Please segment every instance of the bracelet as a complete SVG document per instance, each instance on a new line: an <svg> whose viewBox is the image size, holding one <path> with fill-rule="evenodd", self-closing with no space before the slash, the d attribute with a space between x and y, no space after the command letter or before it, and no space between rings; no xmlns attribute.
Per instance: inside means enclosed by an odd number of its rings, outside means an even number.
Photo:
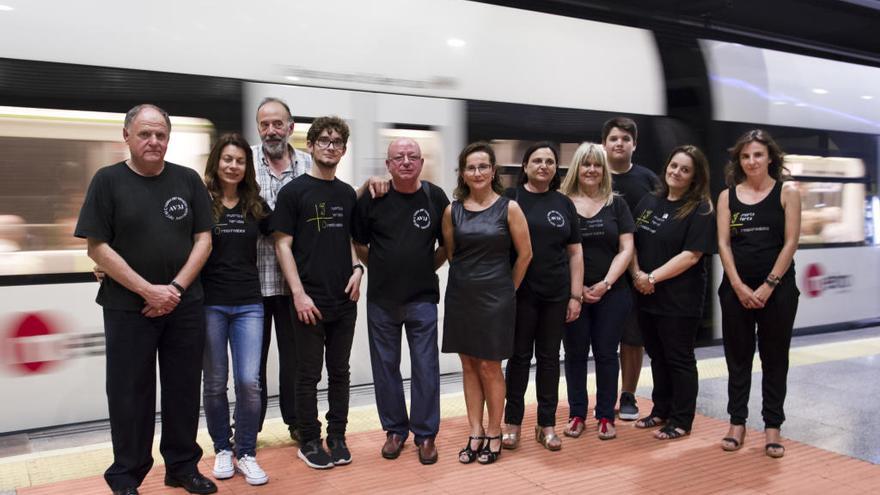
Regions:
<svg viewBox="0 0 880 495"><path fill-rule="evenodd" d="M774 288L779 284L780 280L780 278L776 276L771 273L767 277L765 281L765 282L769 287Z"/></svg>
<svg viewBox="0 0 880 495"><path fill-rule="evenodd" d="M652 272L647 275L649 283L653 286L654 284L655 286L656 281L653 272Z"/></svg>
<svg viewBox="0 0 880 495"><path fill-rule="evenodd" d="M610 291L612 287L612 285L607 279L603 279L602 281L604 284L606 291Z"/></svg>
<svg viewBox="0 0 880 495"><path fill-rule="evenodd" d="M172 280L169 285L170 285L179 291L179 295L182 296L185 291L184 287L174 280Z"/></svg>
<svg viewBox="0 0 880 495"><path fill-rule="evenodd" d="M570 295L570 299L575 300L579 302L583 302L583 300L582 295L578 295L572 294Z"/></svg>
<svg viewBox="0 0 880 495"><path fill-rule="evenodd" d="M360 269L362 273L362 275L365 271L365 269L363 265L359 263L352 266L352 270Z"/></svg>

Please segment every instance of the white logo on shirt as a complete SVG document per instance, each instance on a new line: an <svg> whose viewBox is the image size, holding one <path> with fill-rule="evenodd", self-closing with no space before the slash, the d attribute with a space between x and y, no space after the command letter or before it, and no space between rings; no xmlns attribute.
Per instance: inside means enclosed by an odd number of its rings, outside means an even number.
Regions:
<svg viewBox="0 0 880 495"><path fill-rule="evenodd" d="M559 212L555 210L552 210L547 213L547 219L549 223L555 227L559 228L564 227L565 223L565 219L563 215Z"/></svg>
<svg viewBox="0 0 880 495"><path fill-rule="evenodd" d="M413 217L413 222L414 226L418 228L423 230L429 228L431 224L431 218L429 213L425 208L420 208L414 212Z"/></svg>
<svg viewBox="0 0 880 495"><path fill-rule="evenodd" d="M188 214L188 204L184 199L178 196L174 196L164 203L163 211L166 218L177 221L185 218Z"/></svg>

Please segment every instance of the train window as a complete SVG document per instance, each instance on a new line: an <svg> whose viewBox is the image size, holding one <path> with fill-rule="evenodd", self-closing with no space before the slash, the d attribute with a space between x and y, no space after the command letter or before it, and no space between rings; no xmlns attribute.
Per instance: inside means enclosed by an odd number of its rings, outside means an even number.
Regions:
<svg viewBox="0 0 880 495"><path fill-rule="evenodd" d="M419 144L424 162L423 168L420 178L424 179L435 184L440 184L443 179L442 167L447 166L443 153L441 133L437 131L432 130L397 128L384 128L379 130L379 144L378 153L382 157L377 162L376 170L369 171L371 175L383 176L387 173L384 165L388 146L393 140L400 138L411 138Z"/></svg>
<svg viewBox="0 0 880 495"><path fill-rule="evenodd" d="M800 245L847 243L865 243L865 205L866 191L864 175L865 168L862 160L853 158L786 155L785 160L786 166L791 172L801 193L802 211Z"/></svg>
<svg viewBox="0 0 880 495"><path fill-rule="evenodd" d="M85 255L85 240L73 237L73 232L87 187L93 175L100 167L126 159L129 152L121 137L124 114L11 107L0 107L0 196L0 275L31 275L90 271L93 264ZM202 175L214 132L213 124L204 119L172 117L172 132L166 157L168 161L191 167Z"/></svg>

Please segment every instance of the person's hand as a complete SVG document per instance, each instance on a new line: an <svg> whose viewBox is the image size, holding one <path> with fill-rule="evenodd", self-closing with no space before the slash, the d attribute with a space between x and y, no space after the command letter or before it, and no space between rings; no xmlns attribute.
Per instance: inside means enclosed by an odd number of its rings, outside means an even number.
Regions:
<svg viewBox="0 0 880 495"><path fill-rule="evenodd" d="M755 296L755 291L752 291L750 287L743 283L741 283L733 287L736 294L742 306L748 309L759 309L765 306L763 302Z"/></svg>
<svg viewBox="0 0 880 495"><path fill-rule="evenodd" d="M311 325L315 325L317 321L322 319L322 315L310 297L304 292L293 296L293 302L298 319L302 322Z"/></svg>
<svg viewBox="0 0 880 495"><path fill-rule="evenodd" d="M774 290L774 288L770 286L766 283L762 283L753 293L754 298L758 300L761 305L760 307L764 307L768 300L771 296Z"/></svg>
<svg viewBox="0 0 880 495"><path fill-rule="evenodd" d="M638 292L644 295L649 295L654 293L654 285L650 283L650 282L646 273L639 271L633 281L636 289Z"/></svg>
<svg viewBox="0 0 880 495"><path fill-rule="evenodd" d="M345 289L345 293L349 295L350 300L356 302L359 300L360 292L360 285L363 272L361 269L354 269L352 274Z"/></svg>
<svg viewBox="0 0 880 495"><path fill-rule="evenodd" d="M157 317L169 313L174 310L180 302L180 295L174 287L169 285L154 285L148 287L144 296L145 305L141 312L146 316L154 309Z"/></svg>
<svg viewBox="0 0 880 495"><path fill-rule="evenodd" d="M96 265L93 266L93 273L97 282L101 283L105 280L106 274L100 266L96 264Z"/></svg>
<svg viewBox="0 0 880 495"><path fill-rule="evenodd" d="M604 280L592 285L589 289L589 293L595 298L597 303L608 291L607 286L605 285Z"/></svg>
<svg viewBox="0 0 880 495"><path fill-rule="evenodd" d="M568 323L573 321L577 319L580 315L582 303L579 301L572 298L569 298L568 304L566 312L566 317L565 322Z"/></svg>
<svg viewBox="0 0 880 495"><path fill-rule="evenodd" d="M368 180L368 187L371 197L375 199L381 197L385 195L389 192L391 183L390 180L385 179L380 177L372 176Z"/></svg>

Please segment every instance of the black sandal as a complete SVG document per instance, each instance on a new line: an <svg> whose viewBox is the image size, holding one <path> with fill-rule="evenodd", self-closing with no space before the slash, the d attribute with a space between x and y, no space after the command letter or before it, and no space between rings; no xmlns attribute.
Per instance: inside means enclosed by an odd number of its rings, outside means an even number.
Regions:
<svg viewBox="0 0 880 495"><path fill-rule="evenodd" d="M500 456L502 448L500 444L497 451L490 450L491 440L501 440L501 435L489 437L490 436L482 437L486 440L482 445L477 460L480 463L485 465L494 463Z"/></svg>
<svg viewBox="0 0 880 495"><path fill-rule="evenodd" d="M785 453L785 448L782 444L778 443L766 443L765 446L765 455L772 458L782 458Z"/></svg>
<svg viewBox="0 0 880 495"><path fill-rule="evenodd" d="M666 424L666 420L661 418L649 415L636 421L635 427L641 429L645 429L662 426Z"/></svg>
<svg viewBox="0 0 880 495"><path fill-rule="evenodd" d="M687 436L691 432L675 426L670 423L664 427L657 432L665 435L665 437L654 437L660 440L675 440Z"/></svg>
<svg viewBox="0 0 880 495"><path fill-rule="evenodd" d="M466 447L460 450L458 458L460 463L469 464L477 460L478 453L481 453L486 442L483 441L487 438L484 436L469 436ZM476 449L471 448L471 442L478 439L480 442Z"/></svg>

